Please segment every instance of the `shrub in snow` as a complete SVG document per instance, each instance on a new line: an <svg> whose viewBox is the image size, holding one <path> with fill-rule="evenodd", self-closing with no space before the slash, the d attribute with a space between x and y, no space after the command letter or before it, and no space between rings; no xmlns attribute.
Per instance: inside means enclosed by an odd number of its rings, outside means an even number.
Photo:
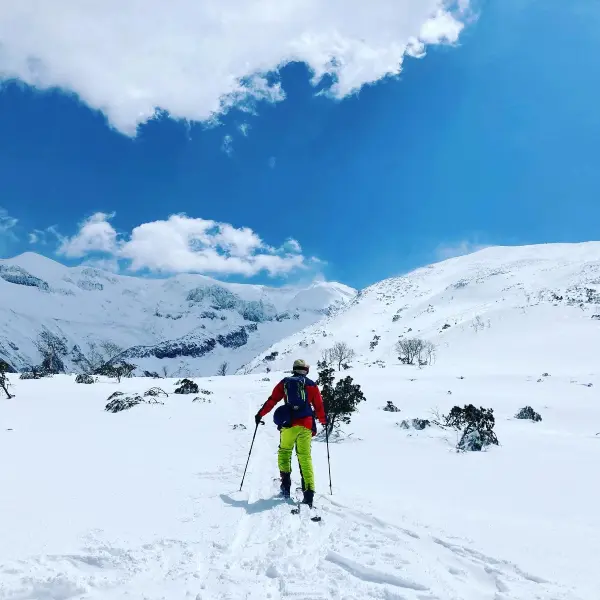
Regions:
<svg viewBox="0 0 600 600"><path fill-rule="evenodd" d="M192 381L188 379L184 379L175 383L180 386L174 390L174 394L198 394L199 390L198 385Z"/></svg>
<svg viewBox="0 0 600 600"><path fill-rule="evenodd" d="M451 326L450 324L446 323L442 328L442 330L445 330L450 328Z"/></svg>
<svg viewBox="0 0 600 600"><path fill-rule="evenodd" d="M24 380L29 380L38 379L41 377L37 375L36 374L36 373L29 371L25 372L21 372L19 379Z"/></svg>
<svg viewBox="0 0 600 600"><path fill-rule="evenodd" d="M104 409L108 412L117 413L131 408L145 401L143 399L140 395L128 396L118 391L111 394Z"/></svg>
<svg viewBox="0 0 600 600"><path fill-rule="evenodd" d="M269 382L270 380L270 378L269 377L265 377L260 380L262 381Z"/></svg>
<svg viewBox="0 0 600 600"><path fill-rule="evenodd" d="M399 409L394 405L392 401L387 401L386 405L383 409L384 411L389 412L400 412L400 409Z"/></svg>
<svg viewBox="0 0 600 600"><path fill-rule="evenodd" d="M399 355L399 359L402 364L414 365L416 360L421 367L433 363L436 349L435 345L431 342L417 338L409 338L405 339L400 339L396 344L395 348Z"/></svg>
<svg viewBox="0 0 600 600"><path fill-rule="evenodd" d="M498 445L498 440L494 431L495 421L493 413L493 409L477 408L471 404L461 408L455 405L448 415L443 418L445 422L443 426L450 427L463 432L457 446L457 450L470 451L479 451L490 445Z"/></svg>
<svg viewBox="0 0 600 600"><path fill-rule="evenodd" d="M144 393L144 397L168 397L168 395L162 388L158 387L152 387Z"/></svg>
<svg viewBox="0 0 600 600"><path fill-rule="evenodd" d="M339 372L343 368L348 370L349 366L348 364L356 355L355 351L345 342L336 342L334 346L326 350L323 355L324 362L336 364Z"/></svg>
<svg viewBox="0 0 600 600"><path fill-rule="evenodd" d="M122 361L115 363L106 363L94 371L94 375L100 375L116 379L120 384L121 378L131 378L137 366L133 364Z"/></svg>
<svg viewBox="0 0 600 600"><path fill-rule="evenodd" d="M430 420L420 419L416 418L416 419L403 420L399 425L402 429L410 429L423 430L431 425Z"/></svg>
<svg viewBox="0 0 600 600"><path fill-rule="evenodd" d="M229 364L228 362L224 362L219 365L219 366L217 370L217 375L220 376L226 376L229 368Z"/></svg>
<svg viewBox="0 0 600 600"><path fill-rule="evenodd" d="M549 373L544 373L543 372L542 377L548 377L550 376Z"/></svg>
<svg viewBox="0 0 600 600"><path fill-rule="evenodd" d="M515 416L516 419L530 420L536 422L542 421L542 418L539 413L535 412L532 407L527 406L519 410L519 411Z"/></svg>
<svg viewBox="0 0 600 600"><path fill-rule="evenodd" d="M0 388L6 395L8 399L14 398L13 397L8 390L10 383L8 379L8 373L11 367L4 361L0 361Z"/></svg>
<svg viewBox="0 0 600 600"><path fill-rule="evenodd" d="M205 403L212 403L212 402L209 398L205 398L198 396L192 400L192 402Z"/></svg>
<svg viewBox="0 0 600 600"><path fill-rule="evenodd" d="M79 384L93 384L97 381L91 375L87 374L78 374L76 377L75 382Z"/></svg>
<svg viewBox="0 0 600 600"><path fill-rule="evenodd" d="M66 339L56 335L44 328L38 335L37 339L34 343L38 351L42 357L42 369L49 373L55 374L65 372L65 367L62 358L68 355L68 349Z"/></svg>
<svg viewBox="0 0 600 600"><path fill-rule="evenodd" d="M127 410L139 404L164 404L155 397L150 397L146 399L137 394L129 395L116 391L108 399L108 401L105 407L105 411L115 413Z"/></svg>
<svg viewBox="0 0 600 600"><path fill-rule="evenodd" d="M370 350L374 350L375 348L378 344L381 336L375 335L373 339L370 343Z"/></svg>
<svg viewBox="0 0 600 600"><path fill-rule="evenodd" d="M158 379L156 378L161 378L159 374L156 372L148 371L144 370L142 376L144 377Z"/></svg>
<svg viewBox="0 0 600 600"><path fill-rule="evenodd" d="M338 381L335 386L333 385L334 377L334 369L330 367L326 363L319 361L317 366L319 370L317 384L321 386L325 409L327 416L327 431L329 435L343 423L350 424L352 414L357 411L359 403L366 399L359 385L353 383L353 379L349 376Z"/></svg>
<svg viewBox="0 0 600 600"><path fill-rule="evenodd" d="M264 360L267 361L273 361L276 359L280 352L274 351L268 355L265 356Z"/></svg>
<svg viewBox="0 0 600 600"><path fill-rule="evenodd" d="M236 424L231 428L234 430L246 430L246 426L242 424Z"/></svg>
<svg viewBox="0 0 600 600"><path fill-rule="evenodd" d="M206 395L212 395L213 393L212 391L204 389L199 390L200 393Z"/></svg>
<svg viewBox="0 0 600 600"><path fill-rule="evenodd" d="M482 451L485 446L489 445L489 443L486 443L484 438L481 433L477 430L471 430L471 431L464 433L457 445L457 450L468 451Z"/></svg>

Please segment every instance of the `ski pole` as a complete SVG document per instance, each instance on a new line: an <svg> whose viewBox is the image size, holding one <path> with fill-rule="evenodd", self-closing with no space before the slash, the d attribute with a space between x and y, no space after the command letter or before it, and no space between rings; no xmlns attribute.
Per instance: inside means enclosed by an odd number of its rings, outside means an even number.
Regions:
<svg viewBox="0 0 600 600"><path fill-rule="evenodd" d="M243 476L239 491L242 491L243 485L245 478L251 455L258 428L261 422L259 421L256 425L255 431L253 436L249 454Z"/></svg>
<svg viewBox="0 0 600 600"><path fill-rule="evenodd" d="M330 488L330 492L332 496L333 494L332 488L331 469L330 461L329 442L329 425L327 421L326 423L325 431L326 435L327 456L328 464L329 478Z"/></svg>

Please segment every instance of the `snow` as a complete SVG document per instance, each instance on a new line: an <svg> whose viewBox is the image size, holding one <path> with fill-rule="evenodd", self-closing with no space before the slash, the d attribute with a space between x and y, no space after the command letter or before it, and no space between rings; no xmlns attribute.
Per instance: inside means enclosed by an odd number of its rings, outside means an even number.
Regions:
<svg viewBox="0 0 600 600"><path fill-rule="evenodd" d="M0 600L116 600L120 599L271 600L595 600L599 597L600 515L598 510L600 445L599 369L600 316L600 243L487 249L375 284L357 294L340 284L315 284L305 290L222 284L202 276L180 276L163 280L126 278L95 270L71 269L32 254L1 262L49 283L50 292L39 289L30 277L21 285L0 280L0 343L10 357L29 356L33 337L42 325L64 333L70 344L108 338L130 347L227 336L248 324L236 309L216 311L227 319L198 319L211 303L188 304L189 292L217 285L236 295L243 308L261 300L281 314L299 310L299 317L258 323L243 347L216 346L209 357L167 363L175 367L213 374L222 359L252 374L193 379L211 394L174 395L175 379L134 379L79 385L67 374L35 381L9 376L15 397L0 404ZM336 341L346 341L357 353L347 374L361 385L367 399L330 449L334 495L329 494L326 445L316 439L313 448L321 524L293 514L277 497L277 432L270 418L259 428L243 491L239 487L254 429L254 415L295 357L314 364ZM494 409L499 446L480 453L456 453L457 433L434 426L419 431L398 426L403 420L428 419L468 403ZM394 347L399 337L419 336L437 344L436 362L422 368L400 364ZM160 405L142 404L114 415L103 410L112 392L140 393L157 384L171 394ZM531 406L544 419L537 423L514 419L523 406ZM381 410L390 400L401 410L397 414ZM10 269L8 279L24 276ZM145 363L158 371L161 361Z"/></svg>
<svg viewBox="0 0 600 600"><path fill-rule="evenodd" d="M0 471L0 600L228 599L330 599L594 600L600 585L596 564L600 551L597 466L600 455L600 407L597 400L598 374L582 379L551 374L537 384L540 373L491 373L471 365L458 372L439 364L425 369L403 366L384 369L361 367L348 371L362 386L367 398L345 432L345 440L330 444L334 495L329 496L325 444L313 443L321 524L294 515L275 496L277 432L269 417L259 429L243 492L238 491L254 428L253 416L282 374L256 375L195 379L208 402L192 402L194 396L174 396L175 380L135 379L79 386L71 375L33 381L11 377L15 399L1 401L0 455L4 457ZM439 428L406 431L396 425L404 418L431 418L431 411L471 402L495 409L500 446L481 453L455 453L455 435ZM116 390L141 393L156 384L172 394L160 405L140 405L116 415L103 411L107 397ZM542 423L522 422L512 417L527 403L543 415ZM391 414L380 409L391 399L402 411Z"/></svg>
<svg viewBox="0 0 600 600"><path fill-rule="evenodd" d="M233 371L241 367L275 342L321 319L327 314L342 307L355 296L355 290L341 284L319 283L303 288L288 286L280 288L220 282L201 275L181 275L163 279L127 277L88 267L68 267L35 253L26 253L9 260L0 260L0 357L21 370L40 363L41 357L34 346L37 336L45 328L65 341L70 352L76 346L86 356L90 356L90 344L111 341L125 350L136 347L180 347L183 342L187 347L167 357L125 355L141 370L162 371L164 366L172 376L213 375L225 360ZM218 336L240 331L246 329L249 340L239 348L223 347L216 341ZM190 341L194 339L215 341L214 349L201 355ZM73 360L79 352L61 358L68 371L79 371L83 368ZM224 307L224 299L230 304Z"/></svg>
<svg viewBox="0 0 600 600"><path fill-rule="evenodd" d="M437 363L459 370L476 361L478 367L490 373L527 373L533 368L570 374L586 372L590 355L600 354L600 321L592 318L600 313L600 241L579 244L557 244L504 248L491 248L419 269L404 276L385 280L364 290L343 310L276 343L249 364L253 372L263 372L265 368L264 356L275 351L280 356L268 365L275 369L287 368L291 356L299 355L314 365L334 342L346 342L357 354L354 365L397 365L399 361L394 347L400 337L419 337L437 344ZM377 346L371 351L370 344L376 335L381 336ZM566 338L573 341L565 349L564 342Z"/></svg>

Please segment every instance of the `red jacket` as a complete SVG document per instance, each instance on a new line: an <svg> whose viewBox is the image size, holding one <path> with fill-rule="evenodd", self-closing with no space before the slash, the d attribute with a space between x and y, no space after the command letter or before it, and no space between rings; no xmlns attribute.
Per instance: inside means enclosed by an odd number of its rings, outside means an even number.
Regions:
<svg viewBox="0 0 600 600"><path fill-rule="evenodd" d="M326 417L322 397L319 389L315 383L306 378L306 393L308 401L313 408L316 417L324 427L326 423ZM258 413L260 417L266 416L280 401L284 400L285 395L284 383L282 379L277 385L269 398ZM303 426L311 430L313 427L313 418L310 416L299 418L292 421L292 426Z"/></svg>

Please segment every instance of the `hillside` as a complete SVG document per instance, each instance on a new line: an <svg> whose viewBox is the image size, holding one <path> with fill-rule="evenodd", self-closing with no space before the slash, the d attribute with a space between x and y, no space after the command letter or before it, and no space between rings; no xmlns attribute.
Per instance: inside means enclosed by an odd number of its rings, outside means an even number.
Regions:
<svg viewBox="0 0 600 600"><path fill-rule="evenodd" d="M421 268L404 276L388 279L363 290L345 309L275 344L250 364L254 372L288 367L291 357L301 356L314 364L334 342L346 342L358 354L352 364L387 367L399 365L398 354L394 348L400 338L420 337L437 345L436 363L440 368L454 370L471 366L487 372L507 371L579 373L588 369L589 357L600 355L600 241L579 244L555 244L520 247L495 247Z"/></svg>
<svg viewBox="0 0 600 600"><path fill-rule="evenodd" d="M222 356L259 355L245 368L254 374L196 379L199 394L174 395L175 379L126 378L119 384L102 376L94 385L77 385L69 374L32 381L9 375L12 400L1 395L0 456L8 457L0 471L0 600L112 600L125 598L215 600L597 600L600 581L596 564L600 553L599 482L595 474L600 456L600 406L598 402L600 333L600 243L491 249L439 263L371 286L358 294L334 283L297 291L219 284L206 278L180 277L167 280L133 279L63 267L30 254L11 264L2 279L19 277L21 282L0 281L0 299L6 290L25 290L4 309L3 327L21 327L26 341L37 326L58 327L73 341L112 335L134 342L125 353L153 365L182 363L210 371ZM254 432L254 415L296 356L314 362L336 341L346 341L358 353L347 371L367 397L330 443L333 496L329 492L327 449L318 436L313 445L320 524L295 514L277 496L277 431L269 415L258 429L243 491L238 491ZM456 452L458 432L437 426L435 419L466 403L493 409L499 445L482 452ZM216 339L214 348L198 359L158 358L161 354L198 349L207 340L182 327L178 341L142 346L144 327L162 328L164 321L195 323L198 319ZM401 364L393 347L398 339L415 334L437 344L436 361L422 368ZM141 404L113 415L104 409L114 391L141 395L157 382L169 395L155 404ZM230 349L241 327L256 335L290 326L290 335L267 348L267 336ZM521 420L514 417L526 405L541 413L541 422ZM413 418L431 421L422 431L410 426ZM293 305L299 318L276 319ZM248 320L260 314L276 314L270 321ZM293 459L293 487L300 479ZM214 311L218 318L201 317L203 311ZM382 410L391 401L399 412ZM65 319L53 320L59 307ZM120 318L110 321L116 306Z"/></svg>
<svg viewBox="0 0 600 600"><path fill-rule="evenodd" d="M42 362L34 343L41 331L46 330L64 342L67 352L61 359L67 371L81 371L88 363L94 345L111 342L124 351L121 355L145 370L167 372L173 376L214 374L222 362L227 361L232 372L277 341L323 318L354 297L355 291L343 285L334 283L318 283L302 289L287 287L280 288L219 282L200 275L183 275L162 279L120 276L91 267L68 268L39 254L27 253L10 260L0 260L0 356L17 370Z"/></svg>
<svg viewBox="0 0 600 600"><path fill-rule="evenodd" d="M541 385L519 374L479 374L465 366L463 381L434 366L409 376L392 369L354 369L349 372L362 385L367 398L345 431L346 439L330 445L333 496L329 495L325 444L313 443L320 524L290 513L290 506L277 499L277 431L269 417L258 432L243 492L239 488L254 429L253 416L281 375L222 377L196 380L202 391L199 397L173 395L175 380L159 381L170 396L157 405L141 405L115 415L104 411L107 397L116 390L141 393L157 383L144 378L77 386L70 375L25 382L12 375L14 399L1 398L0 455L4 457L0 473L0 600L167 600L188 598L195 600L597 600L600 581L596 564L600 549L600 522L597 509L600 412L595 389L575 384L569 377L551 376ZM482 453L455 453L456 434L433 427L420 431L403 429L397 423L470 401L494 408L500 445ZM544 417L541 423L514 420L516 411L529 403ZM586 366L597 370L585 380L600 385L597 362L591 356ZM402 412L391 414L380 409L391 399ZM297 464L293 462L293 486L299 483Z"/></svg>

